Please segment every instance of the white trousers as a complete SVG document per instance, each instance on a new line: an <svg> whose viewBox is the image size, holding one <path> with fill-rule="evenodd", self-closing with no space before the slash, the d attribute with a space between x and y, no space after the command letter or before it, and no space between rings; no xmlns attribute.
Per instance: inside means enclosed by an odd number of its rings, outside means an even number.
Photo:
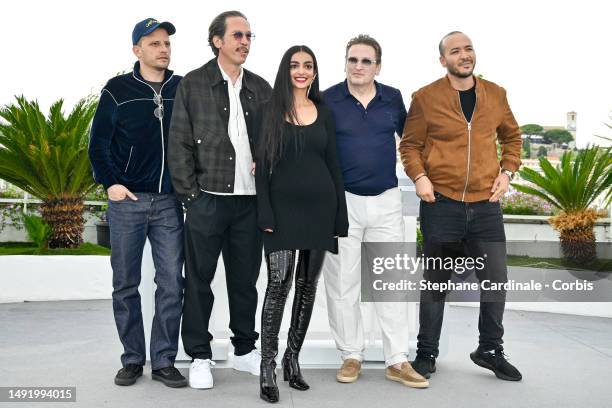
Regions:
<svg viewBox="0 0 612 408"><path fill-rule="evenodd" d="M404 224L402 215L401 194L398 188L388 190L377 196L359 196L346 192L349 223L348 237L339 238L339 255L328 254L323 269L327 298L327 306L330 328L337 347L342 352L342 359L352 358L362 362L365 345L365 337L360 304L361 280L361 242L404 242ZM372 302L382 333L384 358L387 366L407 361L409 344L408 303L402 302Z"/></svg>

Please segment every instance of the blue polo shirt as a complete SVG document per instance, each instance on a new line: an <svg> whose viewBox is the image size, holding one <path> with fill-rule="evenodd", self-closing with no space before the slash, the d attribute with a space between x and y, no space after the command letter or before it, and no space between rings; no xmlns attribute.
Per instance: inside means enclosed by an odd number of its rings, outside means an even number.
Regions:
<svg viewBox="0 0 612 408"><path fill-rule="evenodd" d="M350 93L346 80L323 91L323 99L333 113L336 126L337 150L346 191L357 195L366 196L378 195L391 188L397 187L398 181L396 174L396 132L401 138L407 113L401 93L398 89L375 82L376 94L366 108Z"/></svg>

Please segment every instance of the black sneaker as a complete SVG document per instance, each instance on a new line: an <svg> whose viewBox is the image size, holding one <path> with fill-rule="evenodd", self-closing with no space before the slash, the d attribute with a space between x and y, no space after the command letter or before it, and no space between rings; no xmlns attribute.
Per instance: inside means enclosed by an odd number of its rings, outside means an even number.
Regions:
<svg viewBox="0 0 612 408"><path fill-rule="evenodd" d="M493 371L498 378L509 381L520 381L522 377L521 373L511 364L507 360L502 347L498 347L497 349L489 351L485 351L479 348L477 348L474 352L470 353L470 357L473 362L479 366Z"/></svg>
<svg viewBox="0 0 612 408"><path fill-rule="evenodd" d="M122 386L128 386L133 384L136 382L137 378L142 376L143 372L143 367L139 365L133 364L128 364L118 371L114 379L114 384Z"/></svg>
<svg viewBox="0 0 612 408"><path fill-rule="evenodd" d="M436 373L435 358L431 357L422 356L417 354L417 356L414 361L410 362L414 370L427 379L429 379L432 373Z"/></svg>
<svg viewBox="0 0 612 408"><path fill-rule="evenodd" d="M157 380L163 382L166 386L174 388L178 388L185 387L188 383L187 379L173 366L169 366L158 370L152 370L152 379Z"/></svg>

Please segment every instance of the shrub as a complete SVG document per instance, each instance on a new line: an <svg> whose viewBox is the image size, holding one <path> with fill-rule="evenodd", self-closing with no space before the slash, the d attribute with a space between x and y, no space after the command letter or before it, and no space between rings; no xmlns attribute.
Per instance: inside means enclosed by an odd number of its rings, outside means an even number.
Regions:
<svg viewBox="0 0 612 408"><path fill-rule="evenodd" d="M510 189L510 192L500 200L502 208L503 214L522 215L553 215L553 206L545 200L535 196L517 191L518 190Z"/></svg>
<svg viewBox="0 0 612 408"><path fill-rule="evenodd" d="M29 239L34 242L39 250L46 249L51 230L50 226L44 221L42 217L34 215L29 215L23 214L23 220L27 233Z"/></svg>

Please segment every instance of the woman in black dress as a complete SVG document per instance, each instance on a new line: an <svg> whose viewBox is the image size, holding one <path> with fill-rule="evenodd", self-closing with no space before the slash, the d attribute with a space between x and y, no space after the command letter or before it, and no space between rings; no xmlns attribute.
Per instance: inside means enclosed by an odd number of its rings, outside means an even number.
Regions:
<svg viewBox="0 0 612 408"><path fill-rule="evenodd" d="M326 251L337 252L337 237L348 234L348 219L342 179L336 155L334 122L331 113L320 103L317 62L313 52L307 46L293 46L285 53L279 67L271 100L262 107L256 170L259 227L264 231L264 246L268 271L268 281L262 314L260 397L266 401L277 402L279 396L275 373L275 358L278 352L278 336L287 295L291 287L297 249L299 252L296 271L295 292L287 348L282 360L284 378L292 388L306 391L309 387L301 375L298 358L311 317L317 284Z"/></svg>

